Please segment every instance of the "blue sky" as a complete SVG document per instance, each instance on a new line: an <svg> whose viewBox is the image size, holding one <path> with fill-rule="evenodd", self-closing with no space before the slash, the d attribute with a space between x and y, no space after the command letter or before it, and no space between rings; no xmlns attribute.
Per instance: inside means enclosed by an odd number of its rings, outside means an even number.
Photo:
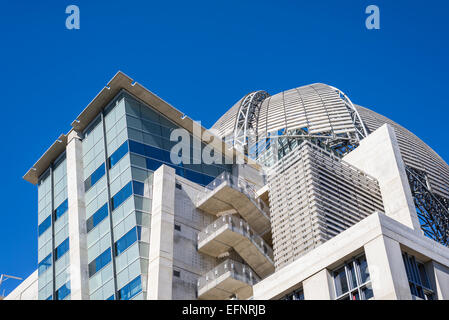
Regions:
<svg viewBox="0 0 449 320"><path fill-rule="evenodd" d="M3 125L2 172L0 224L0 272L25 277L35 270L37 262L37 192L35 187L22 179L23 175L57 138L59 134L68 132L72 122L119 69L194 119L209 127L230 107L245 94L253 90L262 89L272 94L302 85L321 82L338 87L348 95L353 102L370 108L398 122L419 136L448 162L449 158L447 143L449 52L447 14L449 7L448 1L359 0L326 1L322 0L194 1L80 1L7 1L0 7L0 55ZM65 7L71 4L79 5L81 15L81 30L66 30L65 25ZM365 8L372 3L380 7L381 30L366 30L365 25ZM2 287L7 293L19 283L9 279Z"/></svg>

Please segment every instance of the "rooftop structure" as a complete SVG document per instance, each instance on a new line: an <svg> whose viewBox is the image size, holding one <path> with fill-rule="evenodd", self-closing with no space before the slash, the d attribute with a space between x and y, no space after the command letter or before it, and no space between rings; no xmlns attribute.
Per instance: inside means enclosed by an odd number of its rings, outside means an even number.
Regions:
<svg viewBox="0 0 449 320"><path fill-rule="evenodd" d="M338 89L324 84L313 84L271 95L264 91L252 92L242 98L208 130L198 125L187 116L119 71L72 123L70 131L60 136L23 177L38 187L38 249L37 271L12 292L6 299L101 300L168 299L449 299L449 166L428 146L405 128L370 110L352 103L348 96Z"/></svg>

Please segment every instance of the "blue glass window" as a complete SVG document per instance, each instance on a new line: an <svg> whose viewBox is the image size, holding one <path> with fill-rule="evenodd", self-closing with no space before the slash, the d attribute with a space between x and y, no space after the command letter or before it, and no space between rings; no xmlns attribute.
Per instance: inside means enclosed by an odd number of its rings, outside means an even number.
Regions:
<svg viewBox="0 0 449 320"><path fill-rule="evenodd" d="M106 202L102 207L95 212L90 218L88 218L86 222L87 232L89 232L93 229L108 216L108 206Z"/></svg>
<svg viewBox="0 0 449 320"><path fill-rule="evenodd" d="M138 277L133 280L126 285L118 291L118 296L119 300L129 300L135 296L142 291L141 279L139 275Z"/></svg>
<svg viewBox="0 0 449 320"><path fill-rule="evenodd" d="M202 173L191 170L185 169L182 164L176 165L171 162L170 156L170 152L166 150L160 149L152 146L146 145L129 139L129 151L146 157L146 167L148 170L155 171L162 165L165 164L175 168L177 175L184 177L192 181L201 185L206 185L213 181L214 177L209 176Z"/></svg>
<svg viewBox="0 0 449 320"><path fill-rule="evenodd" d="M111 262L111 251L109 247L107 250L106 250L90 263L89 263L88 267L89 271L89 277L91 277L97 272L107 265Z"/></svg>
<svg viewBox="0 0 449 320"><path fill-rule="evenodd" d="M54 212L55 220L59 219L68 209L68 199L67 199L59 205Z"/></svg>
<svg viewBox="0 0 449 320"><path fill-rule="evenodd" d="M69 238L66 238L55 250L55 260L57 260L65 254L69 249Z"/></svg>
<svg viewBox="0 0 449 320"><path fill-rule="evenodd" d="M155 171L162 165L163 165L163 163L157 160L152 159L148 158L146 158L146 167L148 170Z"/></svg>
<svg viewBox="0 0 449 320"><path fill-rule="evenodd" d="M85 185L85 192L86 192L93 186L104 176L105 172L105 167L103 162L91 175L91 176L86 179L84 183Z"/></svg>
<svg viewBox="0 0 449 320"><path fill-rule="evenodd" d="M185 172L185 178L201 185L205 185L204 175L200 173L186 169Z"/></svg>
<svg viewBox="0 0 449 320"><path fill-rule="evenodd" d="M38 235L41 236L51 225L51 216L48 216L38 227Z"/></svg>
<svg viewBox="0 0 449 320"><path fill-rule="evenodd" d="M109 168L111 168L123 158L128 152L128 141L126 141L108 158L108 162Z"/></svg>
<svg viewBox="0 0 449 320"><path fill-rule="evenodd" d="M53 298L51 294L49 297L44 300L53 300L51 299Z"/></svg>
<svg viewBox="0 0 449 320"><path fill-rule="evenodd" d="M114 210L118 207L126 200L132 195L132 183L131 181L127 184L119 191L112 197L112 210Z"/></svg>
<svg viewBox="0 0 449 320"><path fill-rule="evenodd" d="M69 295L71 291L70 288L70 282L67 282L67 283L60 287L56 292L56 300L62 300Z"/></svg>
<svg viewBox="0 0 449 320"><path fill-rule="evenodd" d="M132 140L129 140L129 148L130 152L136 153L141 155L145 155L145 149L143 144L136 142Z"/></svg>
<svg viewBox="0 0 449 320"><path fill-rule="evenodd" d="M105 300L114 300L114 295L112 295Z"/></svg>
<svg viewBox="0 0 449 320"><path fill-rule="evenodd" d="M133 181L133 193L139 195L143 196L144 194L144 183L139 182L137 181Z"/></svg>
<svg viewBox="0 0 449 320"><path fill-rule="evenodd" d="M51 253L41 261L38 265L38 275L40 275L46 271L47 269L51 267L52 263L52 255Z"/></svg>
<svg viewBox="0 0 449 320"><path fill-rule="evenodd" d="M204 181L204 185L207 185L212 182L215 178L207 175L204 175L203 177Z"/></svg>
<svg viewBox="0 0 449 320"><path fill-rule="evenodd" d="M116 241L115 246L115 252L116 256L120 255L123 252L134 243L138 240L142 239L141 238L141 227L139 226L134 228L129 231L123 236L118 240Z"/></svg>
<svg viewBox="0 0 449 320"><path fill-rule="evenodd" d="M171 162L170 157L170 152L159 148L147 145L131 140L129 140L129 147L131 152L139 154L143 156L152 158L165 162L169 163Z"/></svg>

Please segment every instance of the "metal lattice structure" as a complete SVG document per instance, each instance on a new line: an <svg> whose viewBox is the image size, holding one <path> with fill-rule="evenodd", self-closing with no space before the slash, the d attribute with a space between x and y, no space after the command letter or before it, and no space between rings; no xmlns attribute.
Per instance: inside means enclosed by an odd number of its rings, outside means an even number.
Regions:
<svg viewBox="0 0 449 320"><path fill-rule="evenodd" d="M285 91L270 97L265 91L255 91L245 96L224 115L213 127L228 142L239 148L247 155L265 165L270 166L292 149L290 147L299 145L305 140L321 144L324 148L341 156L345 155L356 147L361 139L368 135L367 130L356 109L349 98L341 90L322 84L314 84Z"/></svg>
<svg viewBox="0 0 449 320"><path fill-rule="evenodd" d="M256 91L248 94L241 100L240 105L236 118L234 130L234 146L238 149L245 152L247 155L248 140L249 136L257 137L257 126L252 125L258 122L258 118L260 107L262 103L269 95L266 91Z"/></svg>
<svg viewBox="0 0 449 320"><path fill-rule="evenodd" d="M427 176L423 171L407 166L406 170L410 187L412 193L417 214L420 221L422 230L424 231L425 235L446 246L449 246L449 200L432 192Z"/></svg>

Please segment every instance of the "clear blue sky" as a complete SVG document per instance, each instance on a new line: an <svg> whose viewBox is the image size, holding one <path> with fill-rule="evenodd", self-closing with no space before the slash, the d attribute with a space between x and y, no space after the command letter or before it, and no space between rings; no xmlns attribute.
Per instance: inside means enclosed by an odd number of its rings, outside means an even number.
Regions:
<svg viewBox="0 0 449 320"><path fill-rule="evenodd" d="M104 1L25 1L4 1L0 9L0 58L3 143L0 167L2 171L0 223L0 272L25 277L35 270L37 262L37 189L22 179L23 175L57 138L59 134L69 132L70 124L119 69L191 117L209 127L231 106L245 94L256 89L263 89L272 94L305 84L323 82L340 88L356 103L366 106L398 122L416 134L448 161L447 141L449 112L447 98L449 80L448 1L383 0L361 1L356 0L334 1L315 0L201 1ZM378 4L381 14L381 30L368 31L365 27L365 7L370 4ZM81 30L65 29L65 7L71 4L79 5L81 13ZM18 282L9 279L3 287L7 294Z"/></svg>

